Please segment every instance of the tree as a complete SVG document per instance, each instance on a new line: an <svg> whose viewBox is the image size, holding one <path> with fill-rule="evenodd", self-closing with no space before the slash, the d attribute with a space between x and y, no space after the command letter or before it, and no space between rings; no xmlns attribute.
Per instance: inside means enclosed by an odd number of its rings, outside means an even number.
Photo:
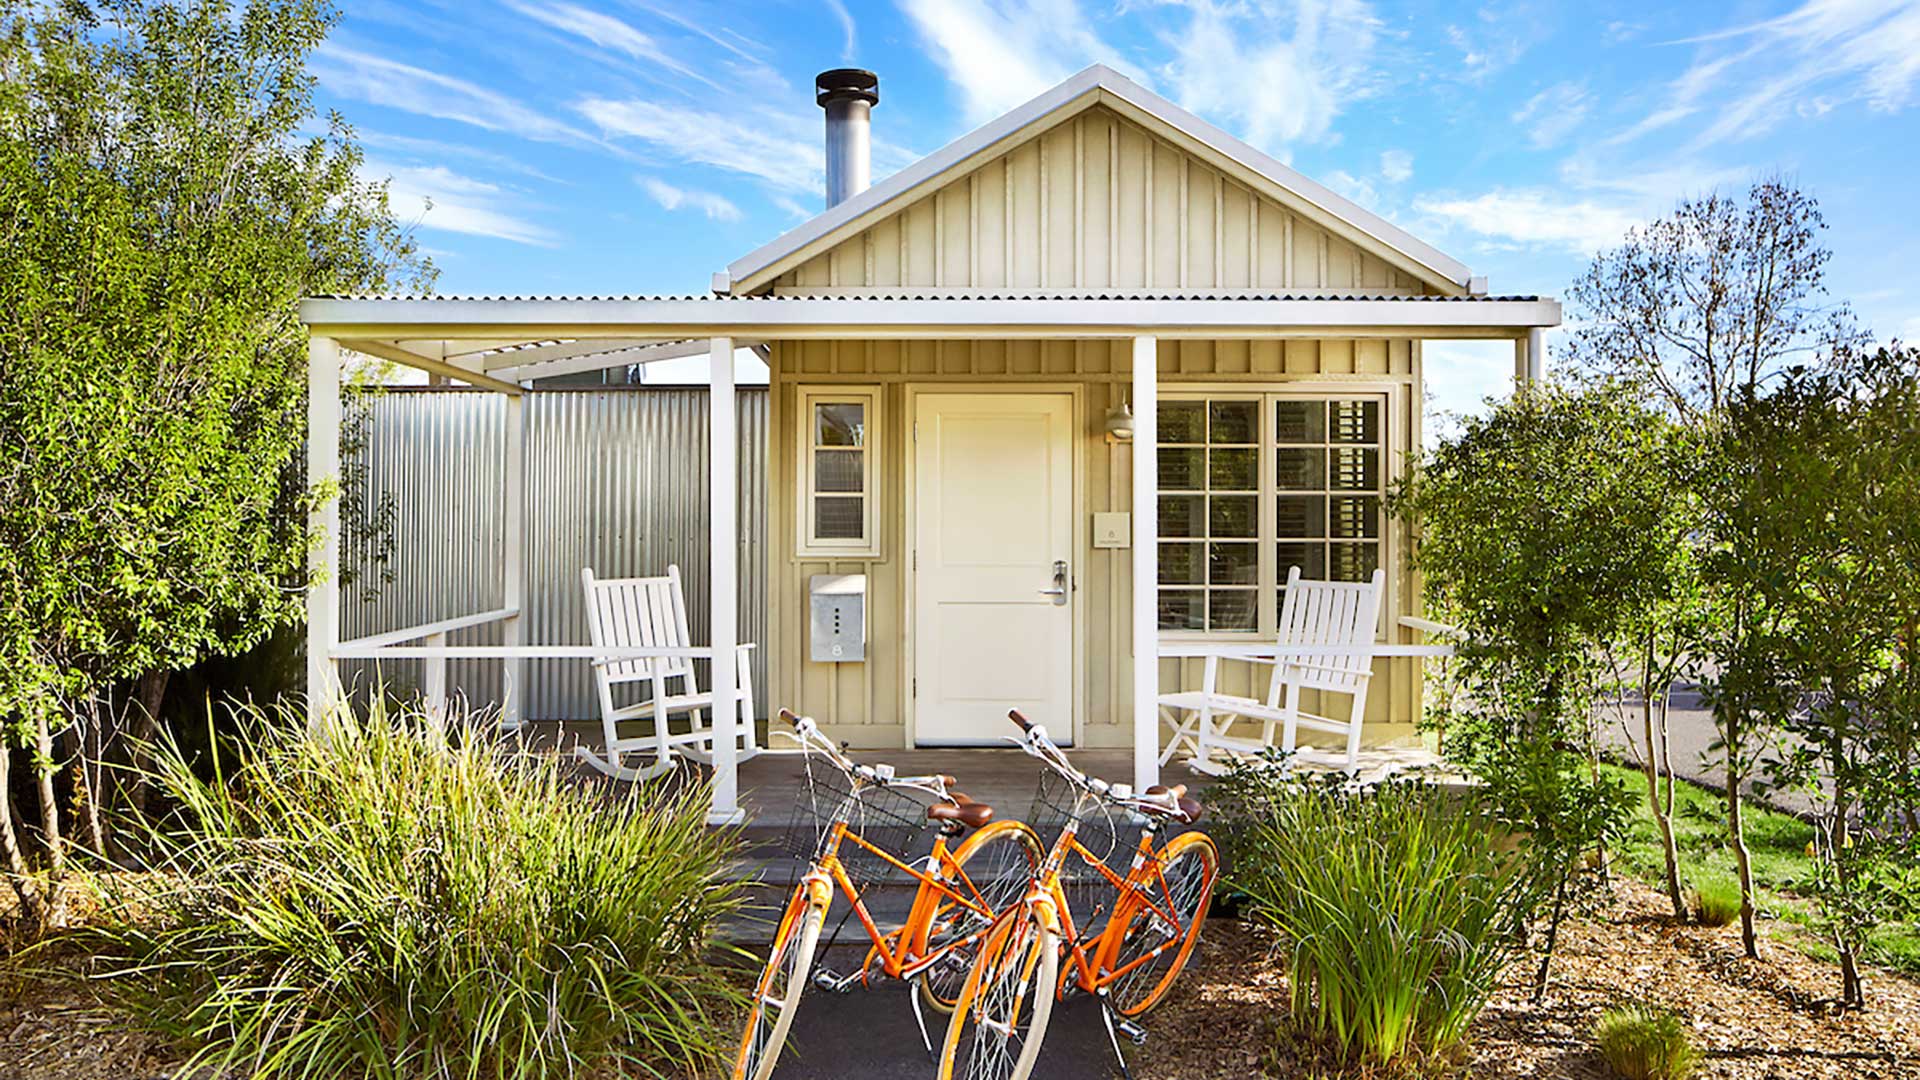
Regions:
<svg viewBox="0 0 1920 1080"><path fill-rule="evenodd" d="M308 492L298 466L304 433L305 339L295 308L301 295L428 286L432 271L389 211L384 186L360 179L361 155L338 115L310 136L312 80L303 63L338 17L322 0L253 0L238 12L226 1L73 0L0 14L0 463L0 719L8 745L29 744L40 793L40 833L56 880L65 855L54 783L58 731L96 766L113 712L113 690L138 680L136 719L152 717L167 673L210 655L232 655L297 617L306 574ZM105 796L97 767L76 776L79 803L94 809ZM11 809L4 817L10 877L25 894Z"/></svg>
<svg viewBox="0 0 1920 1080"><path fill-rule="evenodd" d="M1885 918L1912 910L1920 878L1913 808L1920 785L1914 755L1916 726L1915 624L1920 618L1920 355L1885 349L1870 356L1847 354L1819 371L1794 370L1765 395L1733 403L1729 426L1737 488L1727 562L1769 627L1742 687L1771 709L1773 722L1793 736L1773 770L1776 780L1806 790L1817 808L1817 872L1811 888L1840 965L1842 1006L1865 1006L1858 960L1869 932Z"/></svg>
<svg viewBox="0 0 1920 1080"><path fill-rule="evenodd" d="M1394 511L1418 529L1412 560L1425 577L1429 606L1470 634L1455 663L1463 689L1445 730L1447 753L1473 770L1508 823L1526 836L1530 856L1552 901L1536 991L1545 989L1559 926L1586 855L1609 840L1625 821L1626 793L1591 767L1594 703L1603 674L1601 655L1632 632L1635 617L1671 596L1677 571L1672 489L1682 434L1620 385L1604 384L1582 390L1528 386L1484 417L1466 419L1462 433L1420 462L1391 498Z"/></svg>
<svg viewBox="0 0 1920 1080"><path fill-rule="evenodd" d="M1830 255L1818 239L1825 227L1816 199L1778 177L1753 184L1744 201L1715 193L1680 203L1673 213L1629 234L1621 247L1601 254L1570 290L1576 328L1566 354L1584 378L1627 380L1681 424L1709 439L1695 494L1738 499L1730 463L1710 459L1728 447L1722 434L1733 403L1754 398L1764 383L1790 367L1844 350L1864 340L1845 305L1829 303L1823 274ZM1751 863L1742 824L1743 788L1752 777L1769 736L1770 703L1762 700L1771 677L1762 654L1773 629L1752 595L1741 591L1740 567L1726 565L1724 545L1717 561L1709 554L1701 620L1695 622L1704 689L1713 711L1727 792L1729 843L1734 852L1741 888L1743 941L1748 955L1757 956ZM1722 531L1740 529L1740 510L1723 505L1716 511ZM1688 647L1683 639L1671 639L1677 656Z"/></svg>

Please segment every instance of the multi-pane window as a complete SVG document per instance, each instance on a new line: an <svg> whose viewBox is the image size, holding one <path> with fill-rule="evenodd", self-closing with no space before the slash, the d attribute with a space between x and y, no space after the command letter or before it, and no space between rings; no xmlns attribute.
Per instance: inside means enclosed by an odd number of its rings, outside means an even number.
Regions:
<svg viewBox="0 0 1920 1080"><path fill-rule="evenodd" d="M1382 562L1385 465L1384 397L1380 395L1302 395L1268 394L1162 401L1159 405L1159 622L1161 629L1212 633L1269 632L1275 627L1289 567L1298 565L1304 578L1365 581Z"/></svg>
<svg viewBox="0 0 1920 1080"><path fill-rule="evenodd" d="M872 391L848 392L802 392L801 399L802 436L799 449L803 498L801 540L802 553L859 554L877 553L874 477L876 448L874 439L876 400Z"/></svg>

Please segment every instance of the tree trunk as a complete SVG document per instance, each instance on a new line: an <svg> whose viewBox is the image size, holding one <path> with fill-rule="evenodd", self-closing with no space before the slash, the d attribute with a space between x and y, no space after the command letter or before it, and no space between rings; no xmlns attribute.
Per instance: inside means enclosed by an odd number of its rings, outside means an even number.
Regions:
<svg viewBox="0 0 1920 1080"><path fill-rule="evenodd" d="M108 712L98 699L90 697L83 706L70 738L75 769L74 800L87 829L87 843L92 852L103 857L106 853L106 836L101 814L100 803L103 791L101 772L101 727Z"/></svg>
<svg viewBox="0 0 1920 1080"><path fill-rule="evenodd" d="M1749 958L1758 959L1751 861L1750 853L1744 838L1740 771L1730 767L1727 774L1728 790L1728 820L1730 841L1734 851L1741 894L1741 925L1743 949Z"/></svg>
<svg viewBox="0 0 1920 1080"><path fill-rule="evenodd" d="M0 843L7 861L7 878L17 897L22 911L30 925L37 927L44 925L46 913L37 889L33 888L25 860L19 844L14 822L15 817L10 774L12 750L0 741Z"/></svg>
<svg viewBox="0 0 1920 1080"><path fill-rule="evenodd" d="M42 829L48 860L46 920L48 926L59 927L64 921L65 843L60 831L60 818L55 785L58 768L55 758L53 737L46 710L36 711L34 722L34 752L42 821Z"/></svg>
<svg viewBox="0 0 1920 1080"><path fill-rule="evenodd" d="M129 743L129 762L132 767L127 796L129 805L136 813L145 814L149 789L146 779L150 764L149 750L158 731L160 711L171 674L167 669L144 673L137 682L136 693L138 706L133 712Z"/></svg>
<svg viewBox="0 0 1920 1080"><path fill-rule="evenodd" d="M1666 873L1666 886L1676 922L1683 925L1688 921L1677 863L1677 848L1672 826L1669 807L1663 805L1659 787L1660 764L1666 760L1667 712L1671 689L1670 684L1662 698L1657 743L1651 688L1643 678L1642 695L1643 731L1646 741L1645 770L1648 786L1648 799L1651 811L1660 832ZM1671 800L1673 779L1669 771L1667 797Z"/></svg>
<svg viewBox="0 0 1920 1080"><path fill-rule="evenodd" d="M1550 979L1550 966L1557 944L1557 935L1564 915L1567 893L1572 871L1570 866L1563 873L1556 890L1554 903L1550 918L1542 959L1537 972L1532 1001L1536 1006L1543 1001Z"/></svg>

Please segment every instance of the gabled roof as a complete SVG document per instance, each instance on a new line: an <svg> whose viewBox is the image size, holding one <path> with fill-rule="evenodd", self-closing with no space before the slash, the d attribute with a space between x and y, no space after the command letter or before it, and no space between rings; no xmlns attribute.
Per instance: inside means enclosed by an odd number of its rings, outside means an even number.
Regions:
<svg viewBox="0 0 1920 1080"><path fill-rule="evenodd" d="M1105 66L1096 64L995 120L988 123L730 264L714 281L715 292L749 293L769 283L773 278L1023 142L1095 105L1104 105L1151 132L1212 163L1333 232L1375 250L1414 275L1454 294L1468 294L1475 286L1469 268L1370 211Z"/></svg>

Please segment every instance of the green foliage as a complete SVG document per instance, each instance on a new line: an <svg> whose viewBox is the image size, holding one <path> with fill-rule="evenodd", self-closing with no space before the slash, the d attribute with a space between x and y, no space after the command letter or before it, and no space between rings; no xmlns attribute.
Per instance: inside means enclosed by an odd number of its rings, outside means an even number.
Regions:
<svg viewBox="0 0 1920 1080"><path fill-rule="evenodd" d="M1429 607L1471 635L1454 664L1461 688L1443 719L1445 752L1485 782L1494 811L1526 838L1534 871L1553 881L1555 929L1586 853L1607 842L1624 819L1628 798L1623 787L1591 768L1593 706L1605 676L1607 648L1633 632L1648 609L1674 602L1689 575L1682 538L1690 527L1684 486L1696 456L1691 439L1617 384L1584 389L1529 387L1483 417L1466 419L1463 431L1424 460L1395 492L1391 507L1418 530L1412 561L1425 576ZM1548 930L1547 959L1556 935Z"/></svg>
<svg viewBox="0 0 1920 1080"><path fill-rule="evenodd" d="M1723 927L1729 925L1739 917L1742 900L1738 882L1732 879L1706 878L1698 882L1693 889L1693 914L1701 925L1712 927Z"/></svg>
<svg viewBox="0 0 1920 1080"><path fill-rule="evenodd" d="M295 308L300 296L425 284L431 272L389 213L384 188L360 180L361 155L338 116L313 135L312 81L303 63L336 18L322 0L254 0L239 11L224 0L155 3L139 0L12 6L0 18L0 459L10 463L0 474L0 721L68 709L109 682L242 651L298 615L307 547L300 451L304 434L305 338Z"/></svg>
<svg viewBox="0 0 1920 1080"><path fill-rule="evenodd" d="M163 887L103 884L112 900L82 942L105 957L95 977L137 1020L195 1051L193 1063L223 1075L242 1066L253 1076L490 1077L526 1080L620 1067L651 1075L686 1075L716 1064L733 998L707 944L739 896L723 873L736 841L703 825L709 795L700 784L632 786L617 795L571 778L565 762L478 734L450 744L419 715L390 717L377 709L363 722L343 713L323 738L307 738L292 711L249 715L251 733L223 753L216 778L207 781L171 743L157 753L155 783L179 810L166 822L139 825Z"/></svg>
<svg viewBox="0 0 1920 1080"><path fill-rule="evenodd" d="M1719 693L1791 735L1771 779L1806 791L1818 808L1815 875L1809 885L1841 962L1844 1004L1864 1003L1855 961L1875 925L1920 909L1920 564L1920 354L1883 350L1870 356L1844 353L1815 370L1793 370L1762 394L1735 402L1726 431L1728 470L1720 482L1715 520L1716 572L1741 602L1748 631L1719 680Z"/></svg>
<svg viewBox="0 0 1920 1080"><path fill-rule="evenodd" d="M1693 1074L1700 1057L1678 1016L1670 1012L1636 1004L1606 1010L1595 1024L1594 1037L1604 1060L1615 1075L1623 1080L1685 1080Z"/></svg>
<svg viewBox="0 0 1920 1080"><path fill-rule="evenodd" d="M1290 780L1275 768L1243 767L1231 774L1210 796L1231 838L1230 884L1248 896L1250 915L1282 933L1291 990L1291 1015L1297 1029L1327 1041L1347 1062L1389 1064L1445 1051L1459 1043L1495 988L1500 973L1522 948L1514 930L1530 905L1522 863L1502 841L1503 829L1471 797L1417 784L1394 782L1366 792Z"/></svg>

